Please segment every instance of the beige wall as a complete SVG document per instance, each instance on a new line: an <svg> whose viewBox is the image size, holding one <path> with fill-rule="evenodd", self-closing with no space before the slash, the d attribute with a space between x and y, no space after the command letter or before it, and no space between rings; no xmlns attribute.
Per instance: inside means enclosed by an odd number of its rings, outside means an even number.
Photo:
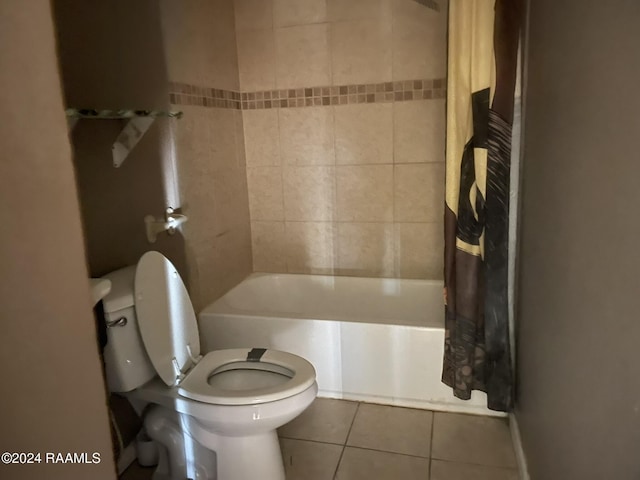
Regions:
<svg viewBox="0 0 640 480"><path fill-rule="evenodd" d="M233 0L191 0L187 2L179 0L160 0L162 21L167 62L168 74L171 81L183 82L195 85L231 90L237 90L239 86L233 6Z"/></svg>
<svg viewBox="0 0 640 480"><path fill-rule="evenodd" d="M177 265L188 286L196 311L211 302L251 273L251 250L241 113L234 110L168 104L171 82L227 89L238 89L238 73L232 0L164 1L143 0L132 3L125 0L90 5L81 0L55 0L55 6L60 52L67 104L76 107L173 109L185 112L182 120L158 119L120 169L111 166L111 145L122 127L119 121L80 121L73 131L74 151L91 275L97 276L137 261L141 254L152 249L161 251ZM150 214L160 218L167 206L180 207L190 220L176 235L159 234L156 244L147 243L143 219ZM115 27L128 35L113 35Z"/></svg>
<svg viewBox="0 0 640 480"><path fill-rule="evenodd" d="M135 263L145 251L152 249L161 251L175 263L184 276L187 272L182 235L160 235L157 244L148 244L143 217L150 214L160 217L167 206L178 207L169 196L177 179L169 167L174 161L168 142L172 120L161 119L156 121L119 169L112 167L111 146L125 123L118 121L80 120L73 130L74 161L78 182L89 269L92 276L99 276L121 267ZM91 4L82 0L54 0L54 6L60 64L63 81L66 106L78 108L129 108L168 109L168 82L159 7L154 0L129 1L121 0ZM127 35L115 35L113 30L127 32Z"/></svg>
<svg viewBox="0 0 640 480"><path fill-rule="evenodd" d="M235 0L235 7L240 85L243 95L243 112L253 247L253 269L262 271L418 278L442 278L442 231L444 170L444 101L441 80L445 75L446 35L446 3L437 11L410 0L355 1L351 0ZM406 95L412 88L417 79L435 98L409 100ZM294 95L298 97L296 107L269 108ZM260 101L280 95L277 101ZM321 97L327 89L328 100Z"/></svg>
<svg viewBox="0 0 640 480"><path fill-rule="evenodd" d="M4 119L0 126L2 153L0 181L0 217L2 221L0 247L2 263L0 285L0 362L3 366L3 386L0 398L0 452L41 452L43 463L31 465L0 465L0 479L115 479L106 405L90 301L77 197L56 60L55 43L49 2L25 2L21 0L8 0L0 3L0 97ZM51 465L45 463L45 452L99 452L103 461L97 465Z"/></svg>
<svg viewBox="0 0 640 480"><path fill-rule="evenodd" d="M175 124L175 150L178 161L179 188L185 211L190 219L183 229L187 256L190 269L191 297L197 311L219 297L251 273L251 241L243 134L242 114L239 109L180 104L172 107L184 111L184 118ZM233 0L203 0L195 2L164 0L161 4L169 77L171 81L209 89L239 90L233 7Z"/></svg>
<svg viewBox="0 0 640 480"><path fill-rule="evenodd" d="M191 297L197 311L217 298L241 281L252 272L251 257L251 238L242 134L242 118L239 110L180 105L175 107L186 113L176 128L176 150L180 159L179 166L180 189L189 221L184 227L185 246L189 262L191 283L199 288L191 288Z"/></svg>
<svg viewBox="0 0 640 480"><path fill-rule="evenodd" d="M577 0L565 1L539 0L531 2L524 146L522 244L520 253L517 414L532 480L599 479L631 480L640 478L640 383L638 372L640 258L637 243L640 233L638 220L640 167L637 142L640 137L638 79L640 75L639 32L640 4L635 1L601 2Z"/></svg>

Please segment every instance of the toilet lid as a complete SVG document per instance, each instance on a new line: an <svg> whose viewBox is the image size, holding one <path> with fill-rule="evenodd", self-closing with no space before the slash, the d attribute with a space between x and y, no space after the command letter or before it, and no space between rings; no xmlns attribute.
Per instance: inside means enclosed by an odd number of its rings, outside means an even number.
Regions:
<svg viewBox="0 0 640 480"><path fill-rule="evenodd" d="M145 348L153 366L163 381L170 386L176 386L180 372L186 372L194 363L192 357L197 357L200 353L199 335L195 313L185 286L177 270L169 260L158 252L150 251L143 255L137 265L134 284L135 296L135 307L138 324Z"/></svg>

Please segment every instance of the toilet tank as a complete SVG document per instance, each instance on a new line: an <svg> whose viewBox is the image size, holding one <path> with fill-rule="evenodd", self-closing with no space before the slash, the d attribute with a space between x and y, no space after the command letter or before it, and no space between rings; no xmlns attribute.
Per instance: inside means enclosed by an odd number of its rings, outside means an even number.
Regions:
<svg viewBox="0 0 640 480"><path fill-rule="evenodd" d="M127 392L139 387L157 375L149 359L142 341L135 314L134 299L134 281L136 266L130 266L107 274L103 278L110 280L112 285L111 291L103 300L103 304L107 326L107 344L104 350L105 367L108 387L111 392Z"/></svg>

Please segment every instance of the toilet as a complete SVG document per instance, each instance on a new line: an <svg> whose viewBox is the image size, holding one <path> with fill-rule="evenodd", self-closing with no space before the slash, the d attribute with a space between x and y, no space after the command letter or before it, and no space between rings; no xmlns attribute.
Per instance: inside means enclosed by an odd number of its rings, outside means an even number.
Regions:
<svg viewBox="0 0 640 480"><path fill-rule="evenodd" d="M315 369L307 360L289 353L258 347L221 350L201 354L196 317L185 286L173 264L160 253L153 251L144 254L137 265L120 269L105 276L111 283L111 290L103 299L107 328L108 343L105 349L105 368L110 391L125 394L134 403L146 405L144 412L144 425L146 432L159 446L159 461L153 476L154 480L214 479L221 480L285 480L284 469L276 429L300 415L318 395Z"/></svg>

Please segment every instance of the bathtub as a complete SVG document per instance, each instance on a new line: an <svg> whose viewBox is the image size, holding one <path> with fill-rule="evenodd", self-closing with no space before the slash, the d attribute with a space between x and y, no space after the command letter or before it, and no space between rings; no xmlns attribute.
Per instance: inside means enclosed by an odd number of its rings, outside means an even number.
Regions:
<svg viewBox="0 0 640 480"><path fill-rule="evenodd" d="M252 274L240 284L202 311L199 316L200 335L204 351L228 348L255 347L273 348L297 354L309 360L316 369L320 396L408 407L489 415L501 415L486 408L486 394L474 391L470 401L462 401L454 397L450 389L440 382L444 337L442 281L366 278L287 274Z"/></svg>

